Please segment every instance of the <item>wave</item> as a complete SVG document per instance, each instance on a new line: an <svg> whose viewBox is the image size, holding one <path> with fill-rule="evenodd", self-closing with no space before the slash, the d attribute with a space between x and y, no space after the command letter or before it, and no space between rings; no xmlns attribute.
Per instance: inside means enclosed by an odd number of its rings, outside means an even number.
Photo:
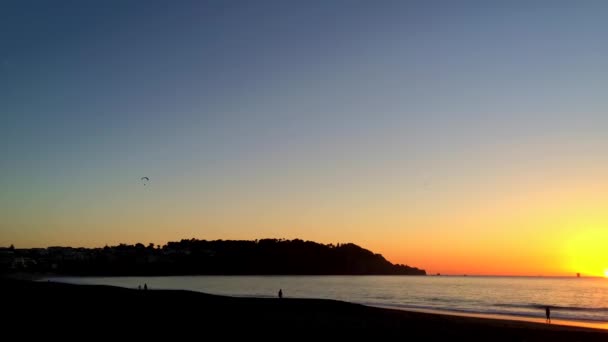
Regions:
<svg viewBox="0 0 608 342"><path fill-rule="evenodd" d="M573 311L577 311L586 312L584 311L593 312L608 312L608 307L589 307L567 306L559 306L548 304L529 303L529 304L498 303L493 305L497 307L514 308L529 308L543 310L548 306L553 310Z"/></svg>

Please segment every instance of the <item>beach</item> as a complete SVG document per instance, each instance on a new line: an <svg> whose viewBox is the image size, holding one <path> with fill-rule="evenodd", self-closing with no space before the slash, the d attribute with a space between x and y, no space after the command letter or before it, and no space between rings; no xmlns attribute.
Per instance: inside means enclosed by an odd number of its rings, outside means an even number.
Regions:
<svg viewBox="0 0 608 342"><path fill-rule="evenodd" d="M308 337L343 337L398 338L408 340L438 340L539 341L608 341L608 331L604 330L539 323L415 312L378 308L332 300L277 298L241 298L211 295L187 291L161 290L135 290L109 286L87 285L73 285L54 282L38 282L18 280L1 280L2 301L9 313L4 320L5 326L20 332L25 338L38 336L70 338L78 336L85 339L94 337L133 336L157 338L163 336L181 336L195 339L244 337L280 340Z"/></svg>

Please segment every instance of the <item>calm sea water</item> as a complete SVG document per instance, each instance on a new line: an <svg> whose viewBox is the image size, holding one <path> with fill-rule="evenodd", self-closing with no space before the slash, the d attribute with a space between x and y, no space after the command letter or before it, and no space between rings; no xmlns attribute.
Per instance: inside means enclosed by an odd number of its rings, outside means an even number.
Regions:
<svg viewBox="0 0 608 342"><path fill-rule="evenodd" d="M403 309L419 309L490 315L504 315L544 319L544 306L552 306L551 317L557 319L603 323L608 322L608 279L600 278L507 277L405 276L179 276L175 277L106 277L60 278L54 279L63 282L82 284L99 284L135 288L146 283L150 289L182 289L222 295L251 297L276 297L278 290L282 289L284 297L337 299L362 304Z"/></svg>

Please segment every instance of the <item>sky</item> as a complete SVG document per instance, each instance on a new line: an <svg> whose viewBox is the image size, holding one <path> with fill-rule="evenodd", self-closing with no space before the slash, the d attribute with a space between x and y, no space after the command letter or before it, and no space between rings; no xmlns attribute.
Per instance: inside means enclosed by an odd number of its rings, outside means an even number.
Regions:
<svg viewBox="0 0 608 342"><path fill-rule="evenodd" d="M601 1L114 1L9 1L0 2L0 246L23 248L63 245L93 247L139 242L161 244L186 238L225 239L297 238L325 243L352 242L385 256L389 261L424 268L431 274L603 275L608 266L608 78L608 3Z"/></svg>

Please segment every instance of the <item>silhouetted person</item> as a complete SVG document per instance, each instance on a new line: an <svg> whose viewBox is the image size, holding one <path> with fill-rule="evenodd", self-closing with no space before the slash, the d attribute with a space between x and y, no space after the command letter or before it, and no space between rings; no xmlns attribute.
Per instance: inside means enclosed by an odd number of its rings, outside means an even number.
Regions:
<svg viewBox="0 0 608 342"><path fill-rule="evenodd" d="M551 323L550 312L550 308L548 305L545 310L546 312L546 321L547 323Z"/></svg>
<svg viewBox="0 0 608 342"><path fill-rule="evenodd" d="M141 290L141 285L138 285L138 290Z"/></svg>
<svg viewBox="0 0 608 342"><path fill-rule="evenodd" d="M145 290L149 289L147 287L147 283L145 283L144 286L144 290Z"/></svg>
<svg viewBox="0 0 608 342"><path fill-rule="evenodd" d="M278 293L278 297L281 298L283 297L282 289L280 289Z"/></svg>

